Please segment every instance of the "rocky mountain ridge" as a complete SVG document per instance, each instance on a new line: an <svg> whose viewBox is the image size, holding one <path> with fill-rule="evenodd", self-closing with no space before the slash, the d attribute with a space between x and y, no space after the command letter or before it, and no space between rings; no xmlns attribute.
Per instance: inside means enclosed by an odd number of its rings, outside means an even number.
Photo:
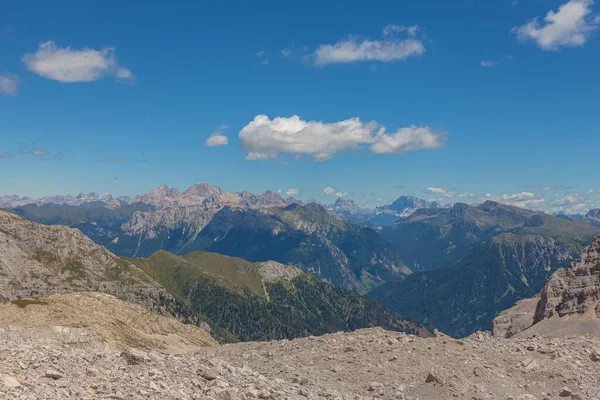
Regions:
<svg viewBox="0 0 600 400"><path fill-rule="evenodd" d="M150 256L159 250L166 250L179 255L195 251L209 251L243 258L252 261L265 261L272 260L287 264L293 264L338 286L366 291L370 287L392 278L399 278L410 273L392 249L374 230L358 227L330 214L320 205L313 203L302 205L294 203L283 207L248 208L228 205L211 207L200 205L176 206L162 206L133 202L132 204L111 210L101 206L43 206L29 205L9 210L29 219L46 224L64 224L79 229L99 244L104 246L117 255L137 258ZM194 196L210 195L219 189L201 186L193 192ZM171 193L170 189L163 188L166 192Z"/></svg>
<svg viewBox="0 0 600 400"><path fill-rule="evenodd" d="M338 198L334 204L327 209L333 214L338 215L353 223L363 226L377 227L382 225L387 226L392 225L401 218L407 217L419 209L437 208L441 207L438 203L428 201L412 196L403 196L399 197L389 205L384 205L373 208L361 208L351 199Z"/></svg>
<svg viewBox="0 0 600 400"><path fill-rule="evenodd" d="M21 197L17 195L0 196L0 208L11 208L18 207L30 204L35 204L39 206L44 205L68 205L75 206L93 203L101 204L108 208L112 209L120 207L129 203L131 199L127 196L123 196L115 198L109 193L99 194L93 192L89 193L81 193L75 196L67 195L48 196L39 198Z"/></svg>
<svg viewBox="0 0 600 400"><path fill-rule="evenodd" d="M142 304L151 309L158 308L157 300L161 294L166 294L162 287L149 276L132 264L117 257L85 236L80 231L62 226L45 226L28 221L10 213L0 212L0 301L19 298L44 296L55 293L83 290L110 292Z"/></svg>
<svg viewBox="0 0 600 400"><path fill-rule="evenodd" d="M90 240L78 230L62 226L46 226L29 221L10 213L0 212L0 301L42 298L52 294L88 291L110 293L139 304L149 310L176 318L190 324L204 327L221 341L281 339L382 325L390 329L427 334L426 330L356 293L335 288L294 267L272 261L253 263L237 258L211 253L194 252L180 257L162 250L146 259L127 259L119 257Z"/></svg>

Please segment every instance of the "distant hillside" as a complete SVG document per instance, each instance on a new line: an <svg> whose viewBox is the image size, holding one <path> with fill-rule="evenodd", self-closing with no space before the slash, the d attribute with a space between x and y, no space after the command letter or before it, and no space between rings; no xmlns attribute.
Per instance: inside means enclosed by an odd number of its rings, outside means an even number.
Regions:
<svg viewBox="0 0 600 400"><path fill-rule="evenodd" d="M478 330L490 330L493 318L500 312L513 306L518 300L530 297L537 293L556 269L566 266L578 256L584 246L589 244L599 229L584 223L570 221L547 215L490 202L478 206L457 205L450 210L421 210L396 225L396 248L407 258L409 253L415 259L413 267L422 266L426 271L413 274L403 281L387 283L372 290L368 295L401 314L417 321L431 329L436 328L450 335L461 337ZM400 236L408 243L400 242Z"/></svg>
<svg viewBox="0 0 600 400"><path fill-rule="evenodd" d="M577 253L600 230L582 222L576 222L541 213L502 204L491 201L487 201L479 206L475 206L459 203L448 209L420 209L408 217L400 220L392 227L383 230L382 234L392 245L406 265L415 271L443 267L458 259L475 246L501 233L511 233L517 235L538 235L554 238L561 241L573 252Z"/></svg>
<svg viewBox="0 0 600 400"><path fill-rule="evenodd" d="M379 326L389 329L427 335L427 331L391 312L372 300L367 300L354 292L338 289L293 267L273 262L251 263L238 258L203 252L196 252L183 256L178 256L161 251L148 258L132 260L135 264L156 279L178 300L168 307L178 310L179 318L199 318L209 320L214 336L223 341L247 341L292 338L338 331L348 331L366 327Z"/></svg>

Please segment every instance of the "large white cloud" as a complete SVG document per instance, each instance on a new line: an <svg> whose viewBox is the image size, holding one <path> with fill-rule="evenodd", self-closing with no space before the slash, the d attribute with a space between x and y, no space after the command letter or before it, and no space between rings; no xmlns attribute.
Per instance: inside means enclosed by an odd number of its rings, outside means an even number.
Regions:
<svg viewBox="0 0 600 400"><path fill-rule="evenodd" d="M442 147L445 139L445 134L434 132L427 126L423 127L412 126L407 128L402 128L391 134L385 134L385 127L380 127L374 122L364 123L358 117L337 122L327 123L316 121L305 121L296 115L288 118L282 117L277 117L271 120L267 115L258 115L240 131L239 136L242 141L242 146L248 153L247 160L265 160L276 157L280 153L300 155L312 155L315 161L323 161L331 158L339 151L359 148L364 145L368 145L373 153L382 154L403 153L425 149L433 149Z"/></svg>
<svg viewBox="0 0 600 400"><path fill-rule="evenodd" d="M0 94L7 95L15 95L17 92L18 82L16 78L15 77L1 76L0 74Z"/></svg>
<svg viewBox="0 0 600 400"><path fill-rule="evenodd" d="M127 80L133 78L132 72L128 69L118 65L114 48L105 48L101 50L86 48L80 50L72 49L69 47L63 48L59 47L52 41L39 44L38 52L25 54L22 60L30 71L46 78L62 82L86 82L98 80L105 76L109 75L114 76L119 79Z"/></svg>
<svg viewBox="0 0 600 400"><path fill-rule="evenodd" d="M535 18L524 25L515 27L510 31L516 34L519 39L524 41L531 40L535 41L539 47L545 50L556 50L562 46L568 46L572 47L581 46L586 42L592 33L600 24L600 18L592 15L591 5L595 2L592 0L572 0L560 6L557 12L550 10L544 18L544 23L540 23L539 18Z"/></svg>
<svg viewBox="0 0 600 400"><path fill-rule="evenodd" d="M328 64L343 63L348 63L360 61L373 61L390 62L399 60L403 60L411 56L421 55L425 53L425 47L422 41L415 37L417 33L418 29L417 25L409 27L394 25L389 25L383 28L383 38L379 40L370 40L352 36L345 40L340 41L334 44L324 44L318 47L316 51L310 56L317 66L323 66Z"/></svg>

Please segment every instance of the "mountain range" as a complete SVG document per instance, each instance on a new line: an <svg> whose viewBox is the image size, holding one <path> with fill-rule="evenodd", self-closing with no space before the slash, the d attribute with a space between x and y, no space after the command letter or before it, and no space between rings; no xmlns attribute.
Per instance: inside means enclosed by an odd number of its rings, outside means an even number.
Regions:
<svg viewBox="0 0 600 400"><path fill-rule="evenodd" d="M6 209L25 218L44 224L61 224L79 229L95 241L118 255L137 258L150 256L159 250L166 250L178 254L201 250L241 257L249 261L275 261L293 264L337 286L364 292L390 279L402 278L410 273L391 246L373 229L352 224L327 212L323 206L315 203L302 204L291 198L283 199L278 193L268 192L261 195L254 195L248 192L228 193L215 186L199 183L182 192L164 185L142 196L137 196L127 205L115 208L108 208L96 202L79 205L32 204Z"/></svg>
<svg viewBox="0 0 600 400"><path fill-rule="evenodd" d="M354 292L336 288L296 268L271 261L256 263L212 253L194 252L181 257L162 250L148 258L132 259L119 257L89 239L78 230L62 226L46 226L29 221L10 213L0 212L0 301L15 300L81 291L89 291L111 293L159 313L173 316L184 322L205 327L217 339L223 342L282 339L375 326L382 326L389 329L427 335L426 330Z"/></svg>
<svg viewBox="0 0 600 400"><path fill-rule="evenodd" d="M339 198L333 206L324 206L314 202L306 203L271 192L255 195L248 192L225 192L217 186L198 184L183 191L163 186L115 207L97 200L96 196L80 195L79 203L61 204L41 201L6 209L27 219L49 225L64 225L78 229L93 240L166 286L151 266L161 250L171 253L179 266L194 264L184 258L193 254L216 253L237 258L253 264L271 261L293 266L335 287L356 291L431 329L437 329L454 336L465 336L477 330L490 330L493 319L498 313L537 293L556 269L568 265L600 230L593 222L599 214L592 209L586 218L573 220L488 201L479 205L458 204L445 206L406 196L401 197L392 204L373 211L362 209L350 200ZM209 320L210 316L198 308L192 313L189 296L171 296L169 305L182 309L181 314L198 314L200 319ZM253 339L237 328L225 325L220 327L222 336L240 340ZM260 333L271 337L281 328L270 328ZM390 225L378 223L376 218L385 218L396 220ZM252 302L262 305L260 293L253 293ZM146 264L137 265L139 260L151 260ZM285 304L291 304L290 296L286 297Z"/></svg>
<svg viewBox="0 0 600 400"><path fill-rule="evenodd" d="M358 207L353 200L348 199L338 198L334 204L327 208L333 213L357 225L375 227L392 225L401 218L407 217L419 209L438 208L441 206L436 202L431 202L411 196L401 196L389 205L379 206L373 209L363 208Z"/></svg>
<svg viewBox="0 0 600 400"><path fill-rule="evenodd" d="M499 312L514 305L518 300L532 296L540 291L552 273L557 269L569 265L600 230L586 223L571 221L490 201L478 206L456 204L450 209L419 210L383 233L410 268L424 270L413 274L402 281L389 282L372 290L368 296L430 328L436 328L448 334L459 337L468 335L478 330L489 330L493 319Z"/></svg>

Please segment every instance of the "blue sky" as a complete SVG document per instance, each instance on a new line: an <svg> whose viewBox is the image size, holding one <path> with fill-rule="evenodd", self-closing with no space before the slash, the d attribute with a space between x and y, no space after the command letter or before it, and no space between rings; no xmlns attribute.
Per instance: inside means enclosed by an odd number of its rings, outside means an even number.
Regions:
<svg viewBox="0 0 600 400"><path fill-rule="evenodd" d="M95 191L127 196L145 192L163 183L180 189L204 180L230 190L293 190L295 197L334 201L322 191L329 186L362 204L374 205L407 194L448 201L478 202L487 197L543 210L575 210L600 207L600 187L597 175L600 122L598 117L600 85L600 5L588 0L401 1L205 2L92 2L69 1L28 3L7 0L0 15L0 193L36 196Z"/></svg>

